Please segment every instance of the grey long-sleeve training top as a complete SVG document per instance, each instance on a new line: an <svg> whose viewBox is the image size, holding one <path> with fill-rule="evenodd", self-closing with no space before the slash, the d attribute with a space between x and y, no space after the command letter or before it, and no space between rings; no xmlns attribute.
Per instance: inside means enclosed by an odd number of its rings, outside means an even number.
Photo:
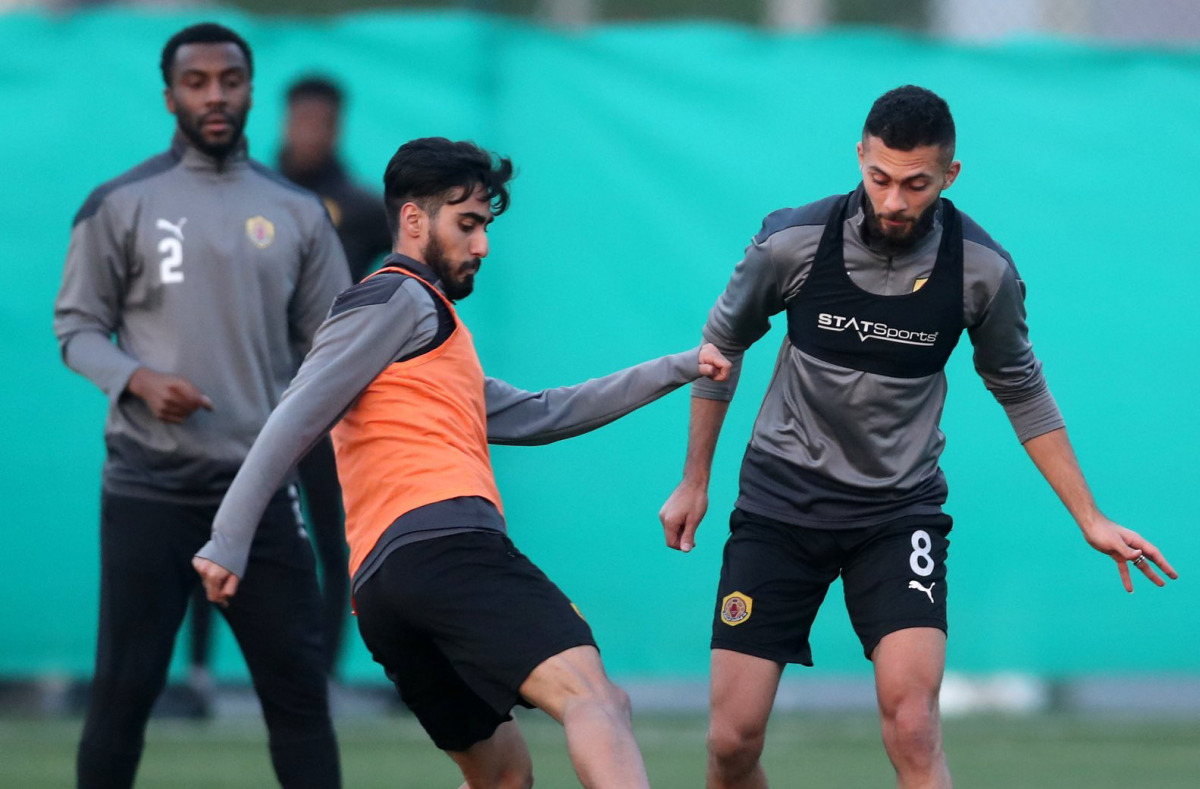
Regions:
<svg viewBox="0 0 1200 789"><path fill-rule="evenodd" d="M946 393L945 373L916 378L896 378L844 368L800 352L786 336L743 460L738 508L796 525L823 528L854 528L901 516L938 513L946 498L946 483L938 463L945 439L939 425ZM964 240L963 322L973 346L975 369L1007 414L1021 442L1064 426L1028 337L1024 299L1025 287L1008 254L961 211ZM700 380L693 387L693 397L730 400L736 387L743 351L769 331L769 318L785 310L804 285L836 196L769 215L710 313L702 334L733 362L734 372L726 383ZM843 228L845 267L852 281L866 292L886 296L911 293L933 269L942 232L940 207L926 237L905 254L891 256L864 241L864 192L861 184L850 200Z"/></svg>
<svg viewBox="0 0 1200 789"><path fill-rule="evenodd" d="M319 199L248 158L245 145L220 162L193 148L177 133L170 149L96 189L76 214L53 325L65 363L103 389L111 402L104 434L108 451L102 482L110 493L189 502L218 502L296 369L337 294L349 285L346 263L334 229ZM213 411L198 410L177 426L156 419L144 402L124 390L138 367L185 377L211 398Z"/></svg>
<svg viewBox="0 0 1200 789"><path fill-rule="evenodd" d="M255 530L272 492L313 443L334 425L366 387L390 364L427 348L438 331L438 313L430 293L411 276L383 271L342 293L314 339L313 347L261 433L217 513L210 542L198 553L241 577ZM601 427L699 377L697 349L660 358L572 386L529 392L489 376L485 380L488 443L516 445L538 445L564 439ZM437 287L441 285L432 269L410 258L393 255L384 266L401 265ZM425 519L416 529L439 533L469 524ZM356 589L384 557L372 554L354 578ZM470 524L483 528L505 528L497 513L493 523Z"/></svg>

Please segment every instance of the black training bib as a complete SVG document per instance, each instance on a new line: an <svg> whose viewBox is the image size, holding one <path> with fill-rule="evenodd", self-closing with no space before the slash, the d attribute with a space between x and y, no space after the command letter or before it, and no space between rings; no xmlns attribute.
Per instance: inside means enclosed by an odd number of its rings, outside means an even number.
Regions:
<svg viewBox="0 0 1200 789"><path fill-rule="evenodd" d="M840 198L824 231L810 272L798 295L787 306L788 334L791 343L806 354L842 367L891 377L919 378L942 371L963 331L963 241L961 220L951 201L942 198L943 232L933 271L924 286L910 294L882 296L869 293L854 283L845 268L843 245L843 227L850 195Z"/></svg>

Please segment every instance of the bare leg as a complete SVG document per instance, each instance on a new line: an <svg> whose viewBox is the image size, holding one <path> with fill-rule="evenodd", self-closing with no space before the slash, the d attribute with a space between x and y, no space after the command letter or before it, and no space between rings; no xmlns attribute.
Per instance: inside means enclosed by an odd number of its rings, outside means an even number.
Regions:
<svg viewBox="0 0 1200 789"><path fill-rule="evenodd" d="M491 737L473 745L465 751L448 752L449 756L457 763L466 780L460 789L529 789L533 784L532 763L528 749L516 721L509 721L500 725Z"/></svg>
<svg viewBox="0 0 1200 789"><path fill-rule="evenodd" d="M590 646L579 646L564 651L546 660L534 670L519 689L523 697L556 719L564 726L569 754L582 785L588 789L648 789L649 784L642 758L633 736L628 696L607 678L597 650Z"/></svg>
<svg viewBox="0 0 1200 789"><path fill-rule="evenodd" d="M923 627L900 630L887 635L879 643L872 654L884 744L897 775L897 786L901 789L949 789L952 784L942 744L938 699L945 663L945 635L940 629Z"/></svg>
<svg viewBox="0 0 1200 789"><path fill-rule="evenodd" d="M766 776L759 760L764 746L767 724L784 665L769 660L723 649L712 649L711 665L710 720L708 739L707 786L711 789L765 789L768 785Z"/></svg>

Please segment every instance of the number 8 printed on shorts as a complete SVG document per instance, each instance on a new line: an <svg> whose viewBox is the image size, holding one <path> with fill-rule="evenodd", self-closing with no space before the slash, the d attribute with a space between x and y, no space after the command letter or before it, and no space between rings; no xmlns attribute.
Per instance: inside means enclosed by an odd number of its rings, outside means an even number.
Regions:
<svg viewBox="0 0 1200 789"><path fill-rule="evenodd" d="M909 559L910 567L914 573L923 577L928 576L932 573L935 567L935 561L930 554L932 547L932 541L930 535L924 530L916 530L912 535L911 542L913 549Z"/></svg>

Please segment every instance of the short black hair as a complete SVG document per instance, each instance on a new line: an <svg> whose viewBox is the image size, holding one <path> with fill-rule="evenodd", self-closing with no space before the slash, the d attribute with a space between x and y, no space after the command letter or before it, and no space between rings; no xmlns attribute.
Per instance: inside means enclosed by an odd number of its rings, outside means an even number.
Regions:
<svg viewBox="0 0 1200 789"><path fill-rule="evenodd" d="M461 203L469 199L476 187L482 186L485 190L494 215L499 217L508 207L510 199L507 184L515 172L510 159L497 156L468 141L453 141L440 137L413 139L401 146L388 163L383 177L385 206L393 240L397 237L400 208L407 202L414 202L432 216L444 205Z"/></svg>
<svg viewBox="0 0 1200 789"><path fill-rule="evenodd" d="M942 147L943 157L947 162L953 159L956 139L954 122L946 101L930 90L913 85L905 85L889 91L875 101L865 121L862 135L878 137L889 148L902 151L910 151L920 146L935 145Z"/></svg>
<svg viewBox="0 0 1200 789"><path fill-rule="evenodd" d="M340 86L332 79L322 75L313 74L303 77L293 82L289 87L286 93L286 99L289 104L295 101L303 99L320 99L326 101L337 110L341 109L344 99L344 93Z"/></svg>
<svg viewBox="0 0 1200 789"><path fill-rule="evenodd" d="M171 74L177 51L182 45L204 43L233 43L242 51L247 64L248 76L253 77L253 60L250 48L244 39L231 29L215 23L205 22L187 27L174 34L167 42L162 50L160 66L163 78L167 87L171 87Z"/></svg>

